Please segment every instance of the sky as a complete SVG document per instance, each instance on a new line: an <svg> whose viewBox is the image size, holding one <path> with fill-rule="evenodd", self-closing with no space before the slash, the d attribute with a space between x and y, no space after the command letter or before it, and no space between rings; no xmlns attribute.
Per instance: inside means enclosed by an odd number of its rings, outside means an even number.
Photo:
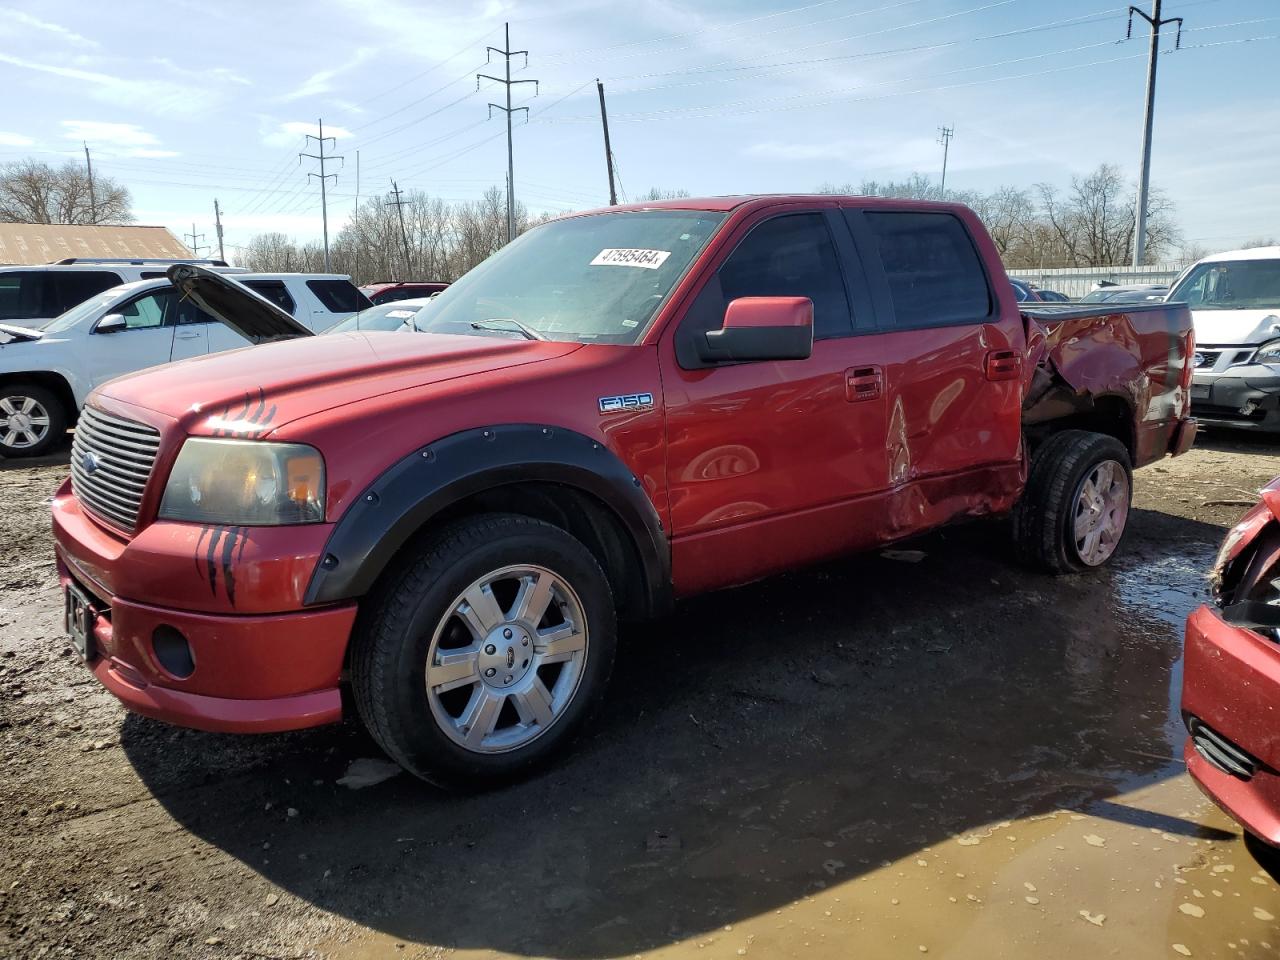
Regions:
<svg viewBox="0 0 1280 960"><path fill-rule="evenodd" d="M318 121L341 160L328 163L331 237L358 200L387 195L392 182L451 200L472 199L506 178L505 118L488 103L506 104L503 87L476 74L502 75L503 31L510 24L512 66L513 89L514 137L516 197L534 213L592 208L609 202L595 79L604 83L621 195L636 196L655 186L699 195L812 191L822 184L941 174L940 126L953 127L946 187L977 190L1068 181L1106 161L1137 177L1150 32L1140 19L1126 42L1127 5L1097 0L657 0L632 5L609 0L306 0L169 0L165 2L0 0L0 160L83 161L87 142L95 169L130 188L137 220L214 241L213 202L221 204L228 255L260 231L281 231L303 241L322 235L318 163L297 154L315 152ZM1173 24L1162 30L1151 181L1172 198L1187 242L1213 250L1280 233L1280 105L1273 68L1280 54L1280 3L1275 0L1164 0L1163 17L1184 17L1179 51Z"/></svg>

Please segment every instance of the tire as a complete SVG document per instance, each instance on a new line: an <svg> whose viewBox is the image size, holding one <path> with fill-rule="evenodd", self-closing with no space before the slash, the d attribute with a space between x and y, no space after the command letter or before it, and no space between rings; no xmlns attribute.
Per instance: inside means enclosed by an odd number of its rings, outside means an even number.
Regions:
<svg viewBox="0 0 1280 960"><path fill-rule="evenodd" d="M67 426L67 412L62 402L54 392L44 387L33 384L14 383L0 387L0 457L10 458L31 457L42 455L64 438Z"/></svg>
<svg viewBox="0 0 1280 960"><path fill-rule="evenodd" d="M580 730L602 698L612 667L616 645L616 613L608 581L594 555L566 531L538 520L511 514L487 514L464 519L443 528L406 561L402 574L390 577L369 599L357 625L349 666L357 712L378 744L402 767L424 780L445 788L480 789L526 776L564 748ZM516 611L526 596L542 616Z"/></svg>
<svg viewBox="0 0 1280 960"><path fill-rule="evenodd" d="M1015 546L1020 560L1035 568L1055 574L1087 571L1104 565L1118 552L1125 532L1132 499L1132 469L1126 448L1112 436L1080 430L1065 430L1046 439L1032 459L1026 488L1012 515ZM1077 522L1086 535L1077 536Z"/></svg>

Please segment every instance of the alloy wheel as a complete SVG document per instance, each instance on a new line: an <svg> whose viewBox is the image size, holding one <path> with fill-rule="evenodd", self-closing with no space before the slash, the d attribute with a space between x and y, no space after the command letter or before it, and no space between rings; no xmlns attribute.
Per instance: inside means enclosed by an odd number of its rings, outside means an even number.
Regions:
<svg viewBox="0 0 1280 960"><path fill-rule="evenodd" d="M28 449L40 443L48 433L50 426L50 413L39 401L32 397L14 395L0 398L0 443L9 448L17 450Z"/></svg>
<svg viewBox="0 0 1280 960"><path fill-rule="evenodd" d="M1097 464L1085 477L1077 490L1073 523L1073 537L1080 560L1088 566L1100 566L1115 552L1124 531L1129 508L1130 490L1128 475L1123 466L1114 460L1104 460Z"/></svg>
<svg viewBox="0 0 1280 960"><path fill-rule="evenodd" d="M456 597L434 630L427 656L425 683L432 714L441 730L460 748L479 753L504 753L527 746L558 721L576 695L588 654L588 632L582 603L567 581L547 568L534 565L507 566L480 577Z"/></svg>

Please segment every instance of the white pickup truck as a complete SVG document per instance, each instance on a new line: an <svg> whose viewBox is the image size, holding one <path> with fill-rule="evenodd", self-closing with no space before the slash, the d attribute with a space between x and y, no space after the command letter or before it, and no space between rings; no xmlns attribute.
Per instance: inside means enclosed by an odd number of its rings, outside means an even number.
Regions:
<svg viewBox="0 0 1280 960"><path fill-rule="evenodd" d="M38 329L0 324L0 457L38 456L55 444L73 422L90 391L110 379L151 366L244 346L250 341L180 296L168 279L151 279L118 285L83 302ZM312 332L320 332L370 305L345 276L317 274L238 274L233 279L285 311Z"/></svg>

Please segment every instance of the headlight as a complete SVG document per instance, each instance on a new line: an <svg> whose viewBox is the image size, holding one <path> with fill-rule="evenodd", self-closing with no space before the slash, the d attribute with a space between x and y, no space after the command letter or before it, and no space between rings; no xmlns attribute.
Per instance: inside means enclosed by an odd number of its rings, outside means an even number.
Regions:
<svg viewBox="0 0 1280 960"><path fill-rule="evenodd" d="M274 525L322 522L324 518L325 473L323 460L318 451L307 445L243 440L187 438L168 478L159 512L161 519L228 525Z"/></svg>
<svg viewBox="0 0 1280 960"><path fill-rule="evenodd" d="M1280 364L1280 340L1273 340L1262 345L1255 354L1252 362L1259 363L1265 363Z"/></svg>

